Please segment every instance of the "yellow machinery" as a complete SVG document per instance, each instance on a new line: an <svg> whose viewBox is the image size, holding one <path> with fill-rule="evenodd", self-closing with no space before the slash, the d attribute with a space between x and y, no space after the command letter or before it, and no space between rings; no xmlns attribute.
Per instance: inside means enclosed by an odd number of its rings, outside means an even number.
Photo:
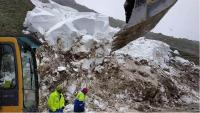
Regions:
<svg viewBox="0 0 200 113"><path fill-rule="evenodd" d="M33 112L38 111L38 101L39 97L38 92L39 87L38 86L38 77L36 71L37 67L36 66L36 61L35 54L36 48L40 46L40 42L30 37L0 37L0 112Z"/></svg>

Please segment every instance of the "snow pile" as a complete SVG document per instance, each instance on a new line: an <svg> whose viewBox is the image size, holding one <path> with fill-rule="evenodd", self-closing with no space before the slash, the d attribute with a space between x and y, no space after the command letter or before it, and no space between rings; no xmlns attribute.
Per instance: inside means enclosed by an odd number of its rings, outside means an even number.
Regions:
<svg viewBox="0 0 200 113"><path fill-rule="evenodd" d="M121 49L115 52L118 54L123 54L128 55L132 57L141 59L145 59L149 61L154 61L152 62L158 65L161 65L161 67L166 67L166 63L169 62L171 54L170 52L171 52L170 46L165 43L164 43L160 41L151 40L143 38L140 38L136 40L128 44L128 45Z"/></svg>
<svg viewBox="0 0 200 113"><path fill-rule="evenodd" d="M91 12L79 12L71 8L62 6L50 0L49 3L41 3L40 1L36 0L31 0L34 5L36 6L33 10L28 12L24 23L24 27L27 27L27 31L35 32L36 33L40 36L44 37L47 42L52 45L56 45L60 46L63 50L67 51L70 50L74 43L78 41L78 40L82 40L81 43L85 46L80 48L85 51L93 45L90 45L96 41L105 40L111 40L113 34L118 30L113 28L109 27L109 22L108 17L104 16L104 15ZM84 35L81 39L79 38Z"/></svg>
<svg viewBox="0 0 200 113"><path fill-rule="evenodd" d="M86 57L92 50L95 54L93 61L97 64L102 63L103 57L110 54L111 47L112 37L118 30L111 27L109 25L108 17L104 16L105 15L89 12L79 12L71 8L62 6L50 0L50 3L42 3L36 0L32 0L33 4L36 6L33 10L28 12L24 24L25 27L27 27L27 31L34 32L38 33L38 37L43 37L51 45L52 45L58 49L63 51L67 51L71 50L75 54ZM142 38L132 42L125 47L115 52L118 56L125 55L129 55L134 58L136 57L142 59L146 59L152 63L159 65L163 68L166 67L166 63L170 60L170 54L171 50L167 44L157 41L150 40ZM91 60L89 61L91 65Z"/></svg>

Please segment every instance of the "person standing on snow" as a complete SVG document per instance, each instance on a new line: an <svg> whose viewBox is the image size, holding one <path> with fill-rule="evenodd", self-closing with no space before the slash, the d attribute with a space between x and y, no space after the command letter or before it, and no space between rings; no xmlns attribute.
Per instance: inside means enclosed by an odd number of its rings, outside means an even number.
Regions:
<svg viewBox="0 0 200 113"><path fill-rule="evenodd" d="M85 102L87 98L86 93L87 95L88 89L87 88L83 88L82 91L78 92L76 96L76 98L74 102L74 112L84 112L85 110Z"/></svg>
<svg viewBox="0 0 200 113"><path fill-rule="evenodd" d="M63 112L64 107L65 105L65 101L64 97L62 93L62 87L61 86L57 86L55 91L51 93L48 99L48 106L49 112Z"/></svg>

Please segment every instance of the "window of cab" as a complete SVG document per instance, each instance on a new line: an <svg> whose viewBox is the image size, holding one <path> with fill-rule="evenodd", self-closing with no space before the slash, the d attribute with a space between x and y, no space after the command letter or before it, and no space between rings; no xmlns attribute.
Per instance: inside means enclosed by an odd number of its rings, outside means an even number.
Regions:
<svg viewBox="0 0 200 113"><path fill-rule="evenodd" d="M36 86L35 88L36 83L34 82L36 82L35 78L34 65L33 61L34 61L32 56L30 48L24 48L22 45L21 50L21 54L23 70L23 80L24 86L23 84L24 90L24 110L27 111L35 111L32 109L36 108Z"/></svg>
<svg viewBox="0 0 200 113"><path fill-rule="evenodd" d="M11 89L15 87L16 85L16 67L15 58L15 54L12 44L1 44L0 42L0 88L3 89Z"/></svg>

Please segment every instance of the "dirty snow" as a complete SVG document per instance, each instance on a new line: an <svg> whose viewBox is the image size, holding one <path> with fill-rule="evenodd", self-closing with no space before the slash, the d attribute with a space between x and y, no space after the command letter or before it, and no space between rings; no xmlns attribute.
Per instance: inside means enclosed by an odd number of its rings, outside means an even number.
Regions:
<svg viewBox="0 0 200 113"><path fill-rule="evenodd" d="M59 67L58 68L59 73L61 71L65 71L67 68L63 66L61 66Z"/></svg>
<svg viewBox="0 0 200 113"><path fill-rule="evenodd" d="M147 39L146 39L142 37L128 44L128 45L121 49L116 51L117 54L121 54L128 55L132 57L141 59L145 59L149 61L158 65L161 65L162 68L166 67L166 63L169 62L171 54L170 52L171 52L170 46L165 43L161 42L162 41L158 41Z"/></svg>

